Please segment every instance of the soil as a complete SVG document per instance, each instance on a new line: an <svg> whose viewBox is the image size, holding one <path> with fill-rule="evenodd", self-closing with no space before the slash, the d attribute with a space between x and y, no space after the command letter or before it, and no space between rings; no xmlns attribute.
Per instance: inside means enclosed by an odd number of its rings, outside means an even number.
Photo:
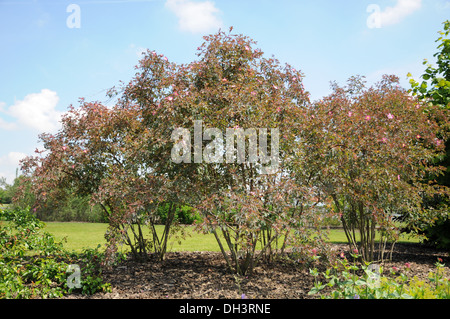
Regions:
<svg viewBox="0 0 450 319"><path fill-rule="evenodd" d="M250 276L236 276L228 271L223 257L219 252L172 252L167 254L164 261L150 260L143 263L130 260L125 260L112 269L104 271L104 280L110 283L112 291L105 293L99 293L89 296L74 294L67 296L68 299L194 299L240 299L244 293L248 299L308 299L315 298L307 294L313 286L314 280L309 271L310 265L304 266L289 258L281 258L270 263L259 264ZM404 270L409 265L408 275L426 279L429 272L436 269L435 264L441 257L448 275L450 259L449 253L417 244L399 244L395 246L391 260L383 262L383 267L385 271L394 267ZM338 256L340 251L347 251L347 245L338 245L332 245Z"/></svg>

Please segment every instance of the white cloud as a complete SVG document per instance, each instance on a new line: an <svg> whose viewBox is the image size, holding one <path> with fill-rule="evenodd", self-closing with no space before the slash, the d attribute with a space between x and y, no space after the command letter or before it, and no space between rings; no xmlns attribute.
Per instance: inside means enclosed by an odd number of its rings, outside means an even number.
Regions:
<svg viewBox="0 0 450 319"><path fill-rule="evenodd" d="M179 26L181 30L196 33L201 33L222 27L222 21L216 16L221 11L216 8L213 2L209 1L196 2L187 0L166 0L166 7L176 14L179 20Z"/></svg>
<svg viewBox="0 0 450 319"><path fill-rule="evenodd" d="M15 125L13 123L9 123L5 121L5 120L0 117L0 129L10 130L14 129ZM2 102L0 102L0 113L5 113L5 111L6 103Z"/></svg>
<svg viewBox="0 0 450 319"><path fill-rule="evenodd" d="M0 167L1 167L6 171L0 171L0 177L5 177L6 181L8 184L12 184L16 176L15 173L17 168L19 168L19 164L20 160L21 160L27 156L27 154L19 152L9 152L9 153L5 155L0 157Z"/></svg>
<svg viewBox="0 0 450 319"><path fill-rule="evenodd" d="M13 152L9 152L8 154L1 157L0 158L0 165L18 165L20 160L27 156L27 154L21 152L17 152L11 151Z"/></svg>
<svg viewBox="0 0 450 319"><path fill-rule="evenodd" d="M13 105L6 109L4 106L0 107L0 111L16 119L17 121L13 123L7 122L0 118L0 128L7 129L16 129L20 126L23 126L34 129L40 132L52 132L57 130L62 113L56 110L56 107L59 101L57 93L48 89L42 89L40 93L33 93L26 95L24 99L16 101Z"/></svg>
<svg viewBox="0 0 450 319"><path fill-rule="evenodd" d="M421 8L422 0L398 0L396 5L392 7L386 7L384 11L379 12L379 17L381 26L386 26L395 24L400 22L407 16L411 14Z"/></svg>

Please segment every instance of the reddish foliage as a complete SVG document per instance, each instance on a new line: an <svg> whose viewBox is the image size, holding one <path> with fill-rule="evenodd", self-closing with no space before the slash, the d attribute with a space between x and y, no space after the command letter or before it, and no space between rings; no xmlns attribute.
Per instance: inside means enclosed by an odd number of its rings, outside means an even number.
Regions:
<svg viewBox="0 0 450 319"><path fill-rule="evenodd" d="M136 256L145 255L151 248L163 259L176 207L186 204L196 208L204 217L201 229L215 233L229 268L242 274L250 271L261 257L271 257L275 240L284 239L283 250L289 243L305 253L312 244L323 248L322 234L311 235L311 231L321 228L317 213L322 204L334 203L334 211L341 216L345 226L354 225L356 214L360 214L360 228L380 226L389 230L393 212L407 209L414 218L427 218L420 205L420 194L436 187L419 182L425 175L437 173L441 168L428 165L444 146L437 136L439 128L421 109L421 105L397 86L398 80L394 77L384 77L377 87L365 89L359 78L353 78L347 88L336 87L332 95L312 104L303 86L301 72L288 65L282 66L275 58L265 58L262 51L253 47L257 44L245 36L220 32L205 38L204 44L199 47L198 60L186 65L176 65L157 53L148 51L137 67L138 73L127 85L110 90L110 96L119 96L116 106L109 108L98 103L81 101L80 108L71 108L62 121L62 129L55 135L41 134L45 150L23 162L23 168L33 185L38 204L44 203L47 198L62 198L68 191L92 196L92 201L103 206L110 224L107 236L110 252L114 252L120 241L129 244ZM267 164L262 161L250 162L248 151L243 161L221 161L208 163L195 152L188 162L175 163L172 157L173 144L172 134L176 128L186 128L191 134L198 120L204 125L201 129L214 128L225 137L229 128L267 129L270 154L278 153L277 170L268 174L260 174ZM156 207L170 202L169 216L162 238L156 234L153 227L158 221ZM148 224L153 231L150 241L142 234L144 224ZM203 135L200 142L203 151L212 145ZM276 137L274 132L280 132L279 146L271 143Z"/></svg>

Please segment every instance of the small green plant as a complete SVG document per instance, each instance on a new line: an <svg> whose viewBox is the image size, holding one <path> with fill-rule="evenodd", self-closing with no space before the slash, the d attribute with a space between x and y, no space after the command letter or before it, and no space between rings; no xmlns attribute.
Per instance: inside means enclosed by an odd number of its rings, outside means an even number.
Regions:
<svg viewBox="0 0 450 319"><path fill-rule="evenodd" d="M40 221L27 210L17 208L9 210L0 210L0 220L5 221L0 223L0 298L12 299L17 298L57 298L76 291L68 286L68 278L71 274L67 272L70 264L82 264L80 292L84 294L92 294L98 291L104 291L109 289L109 284L103 282L101 274L101 267L102 255L96 250L86 250L80 254L69 253L63 249L62 243L56 242L53 236L43 231L44 224Z"/></svg>
<svg viewBox="0 0 450 319"><path fill-rule="evenodd" d="M438 258L438 260L435 264L436 268L436 272L430 272L428 276L428 282L420 280L416 277L413 278L408 288L409 289L408 293L412 296L417 299L450 299L450 282L448 277L445 277L444 265L441 258Z"/></svg>
<svg viewBox="0 0 450 319"><path fill-rule="evenodd" d="M323 299L450 299L450 284L449 279L445 277L444 266L441 259L436 263L436 271L431 272L428 277L428 281L420 280L415 276L411 278L408 276L409 264L405 264L405 268L401 270L395 267L390 270L389 276L382 276L383 268L375 264L364 263L358 265L356 261L359 256L356 253L352 254L354 261L350 262L342 255L336 262L334 266L321 273L316 268L310 269L310 273L315 279L314 287L309 292L310 295L318 295ZM320 281L321 277L326 280L324 282Z"/></svg>
<svg viewBox="0 0 450 319"><path fill-rule="evenodd" d="M91 295L99 291L106 292L111 292L111 284L103 281L102 274L102 264L105 259L105 253L99 251L100 245L99 245L94 249L86 249L81 253L75 255L77 260L73 260L73 265L76 265L80 267L80 287L68 287L68 293L80 293L86 295ZM118 254L115 262L119 262L124 259L125 254Z"/></svg>
<svg viewBox="0 0 450 319"><path fill-rule="evenodd" d="M0 219L6 221L0 225L0 296L3 298L34 298L38 297L47 298L59 297L63 295L64 287L64 270L66 265L64 262L56 260L55 256L58 255L63 246L59 243L56 243L51 235L42 231L44 224L27 211L16 208L17 209L0 210Z"/></svg>

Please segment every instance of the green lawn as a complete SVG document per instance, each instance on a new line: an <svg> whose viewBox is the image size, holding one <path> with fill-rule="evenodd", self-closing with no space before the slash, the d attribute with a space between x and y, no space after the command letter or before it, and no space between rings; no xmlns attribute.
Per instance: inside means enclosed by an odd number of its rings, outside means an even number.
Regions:
<svg viewBox="0 0 450 319"><path fill-rule="evenodd" d="M85 248L96 248L99 243L103 247L106 242L104 235L108 226L107 224L99 223L84 223L62 222L46 222L45 230L55 236L56 240L59 241L65 240L64 246L67 250L81 252ZM193 226L187 226L187 232L189 235L179 244L177 240L169 240L168 249L170 251L181 251L185 250L192 251L219 251L219 248L213 234L201 234L193 230ZM161 234L163 231L163 225L157 227L157 231Z"/></svg>
<svg viewBox="0 0 450 319"><path fill-rule="evenodd" d="M109 224L103 223L89 223L67 222L45 222L46 225L44 229L46 231L53 235L57 241L61 241L66 240L63 245L67 250L72 251L81 252L85 248L96 248L98 244L103 246L106 242L104 235Z"/></svg>
<svg viewBox="0 0 450 319"><path fill-rule="evenodd" d="M347 239L345 233L343 229L331 229L329 235L329 241L335 243L347 243ZM398 240L399 243L403 242L407 242L411 243L412 242L416 243L420 241L419 240L418 238L411 238L410 236L406 235L401 235L399 241ZM377 241L379 240L379 236L377 234L375 237Z"/></svg>
<svg viewBox="0 0 450 319"><path fill-rule="evenodd" d="M100 244L103 248L106 241L104 237L107 228L107 224L99 223L56 222L46 222L45 230L54 235L57 241L61 241L65 238L64 246L67 250L72 251L80 252L85 248L95 248ZM219 247L213 234L201 234L193 230L193 226L186 226L188 235L180 244L175 240L169 241L168 250L173 251L219 251ZM329 241L336 243L346 243L346 238L345 233L340 229L331 229L329 236ZM419 240L403 237L400 242L416 242ZM162 232L163 226L158 226L157 230Z"/></svg>

